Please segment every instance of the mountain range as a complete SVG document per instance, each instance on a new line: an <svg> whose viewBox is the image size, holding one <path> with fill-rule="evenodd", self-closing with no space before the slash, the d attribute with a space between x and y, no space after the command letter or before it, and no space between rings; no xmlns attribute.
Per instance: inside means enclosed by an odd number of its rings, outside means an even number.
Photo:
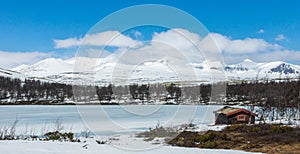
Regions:
<svg viewBox="0 0 300 154"><path fill-rule="evenodd" d="M97 59L95 65L91 68L85 69L88 71L83 71L79 69L74 69L78 60L82 63L91 61L87 58L77 58L67 59L67 60L51 58L43 60L32 65L21 65L10 70L6 69L0 69L0 76L4 76L23 79L30 78L42 80L51 82L66 83L72 84L74 81L80 83L86 83L107 84L111 83L115 80L122 78L131 83L149 83L178 81L182 79L170 65L167 59L161 59L153 61L148 61L135 66L130 66L130 64L117 64L109 55L108 57ZM239 63L224 66L224 74L227 80L233 81L236 80L266 80L286 78L299 78L300 72L300 66L281 61L262 63L255 62L249 59L246 59ZM197 80L203 82L209 82L212 78L211 71L215 68L209 67L206 61L199 63L194 63L190 64L194 71L190 74L195 74L194 78L189 78L192 80ZM116 72L116 64L117 66L118 70ZM188 66L183 66L180 68L184 68ZM130 68L131 72L127 73ZM188 76L189 73L183 76ZM188 78L184 79L188 81Z"/></svg>

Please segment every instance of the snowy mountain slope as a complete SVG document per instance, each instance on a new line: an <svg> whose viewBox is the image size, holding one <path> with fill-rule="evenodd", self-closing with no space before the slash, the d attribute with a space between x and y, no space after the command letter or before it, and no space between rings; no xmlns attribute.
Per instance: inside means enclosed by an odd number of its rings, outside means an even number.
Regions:
<svg viewBox="0 0 300 154"><path fill-rule="evenodd" d="M117 55L111 55L106 57L98 59L80 58L74 58L65 60L52 58L46 59L32 65L22 65L15 68L11 71L2 69L2 74L10 74L13 76L20 76L21 72L24 76L48 80L56 82L67 83L87 83L106 84L115 82L138 83L145 83L164 82L186 80L210 81L212 77L211 76L212 67L208 66L207 62L199 63L194 63L190 65L174 65L166 58L150 61L143 62L136 66L130 64L118 63ZM259 63L246 59L240 63L225 66L224 68L227 79L232 80L242 80L265 79L288 78L298 78L300 74L300 66L287 63L286 62L278 61L266 63ZM213 70L218 72L222 74L221 70Z"/></svg>
<svg viewBox="0 0 300 154"><path fill-rule="evenodd" d="M46 76L56 75L65 72L71 72L73 69L73 64L71 63L69 63L61 59L48 58L50 59L46 59L39 62L30 66L22 65L11 70L16 71L24 73L23 74L36 77L48 77Z"/></svg>
<svg viewBox="0 0 300 154"><path fill-rule="evenodd" d="M299 75L300 71L299 66L295 65L280 61L277 61L268 63L265 64L260 66L258 74L261 77L268 78L266 79L281 78L298 78L300 74Z"/></svg>
<svg viewBox="0 0 300 154"><path fill-rule="evenodd" d="M13 78L17 78L24 79L25 76L23 74L16 71L14 71L6 69L0 68L0 76Z"/></svg>

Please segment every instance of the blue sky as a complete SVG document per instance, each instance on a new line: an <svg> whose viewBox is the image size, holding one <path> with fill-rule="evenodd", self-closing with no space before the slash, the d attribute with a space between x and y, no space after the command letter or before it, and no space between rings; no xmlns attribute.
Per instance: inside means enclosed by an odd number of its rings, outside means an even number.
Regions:
<svg viewBox="0 0 300 154"><path fill-rule="evenodd" d="M243 1L218 1L214 0L198 1L151 0L153 1L143 0L119 0L109 1L89 0L85 1L59 0L44 1L38 0L3 0L0 5L0 51L5 52L8 56L7 52L32 52L49 53L53 57L57 57L64 58L71 57L75 54L76 48L65 48L59 49L55 48L54 39L65 39L75 37L83 37L90 28L100 20L106 16L120 9L134 5L145 4L162 4L176 7L191 14L204 24L210 32L218 33L233 39L257 38L262 39L271 44L277 44L284 47L287 50L300 51L300 2L287 0L283 1L263 1L259 0ZM2 67L12 67L13 65L8 66L4 63ZM259 30L264 31L263 33L258 33Z"/></svg>

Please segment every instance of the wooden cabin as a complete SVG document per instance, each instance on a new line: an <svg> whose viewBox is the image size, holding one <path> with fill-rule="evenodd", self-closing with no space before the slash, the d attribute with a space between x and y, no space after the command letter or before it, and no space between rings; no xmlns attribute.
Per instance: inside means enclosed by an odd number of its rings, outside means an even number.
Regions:
<svg viewBox="0 0 300 154"><path fill-rule="evenodd" d="M257 117L257 114L251 112L245 109L241 108L235 108L227 106L224 107L218 110L214 111L215 117L215 124L248 124L250 120L250 123L253 124L255 120L255 117Z"/></svg>

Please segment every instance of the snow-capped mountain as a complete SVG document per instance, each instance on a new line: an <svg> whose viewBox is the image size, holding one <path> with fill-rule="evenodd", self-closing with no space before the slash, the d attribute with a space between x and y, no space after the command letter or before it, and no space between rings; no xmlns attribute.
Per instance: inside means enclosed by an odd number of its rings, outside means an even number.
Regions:
<svg viewBox="0 0 300 154"><path fill-rule="evenodd" d="M226 66L225 68L227 75L229 79L266 79L287 78L298 78L300 74L299 73L300 67L297 65L290 64L282 61L278 61L266 63L257 63L252 61L248 59L247 59L242 62L237 64L231 65Z"/></svg>
<svg viewBox="0 0 300 154"><path fill-rule="evenodd" d="M52 58L46 59L32 65L22 65L12 69L12 71L0 69L0 75L7 74L21 76L21 74L29 78L36 78L55 82L68 83L78 82L81 83L89 83L106 84L120 81L130 83L143 83L164 82L184 80L196 80L204 82L208 82L211 80L212 76L211 72L213 67L208 66L207 62L199 63L194 63L188 66L180 65L176 66L172 66L172 63L166 58L144 62L136 66L130 65L131 64L116 63L117 58L112 55L100 59L74 58L65 60ZM224 75L229 80L242 80L265 79L288 78L298 78L300 74L300 66L287 63L286 62L278 61L266 63L258 63L248 59L246 59L240 63L224 66ZM78 64L84 67L78 69ZM193 69L193 70L186 71L189 67ZM222 74L222 70L213 70L218 71ZM93 65L88 63L96 63Z"/></svg>
<svg viewBox="0 0 300 154"><path fill-rule="evenodd" d="M225 66L225 70L229 72L245 71L255 70L257 67L258 63L254 62L253 61L249 59L245 59L243 62L233 65L231 65Z"/></svg>

